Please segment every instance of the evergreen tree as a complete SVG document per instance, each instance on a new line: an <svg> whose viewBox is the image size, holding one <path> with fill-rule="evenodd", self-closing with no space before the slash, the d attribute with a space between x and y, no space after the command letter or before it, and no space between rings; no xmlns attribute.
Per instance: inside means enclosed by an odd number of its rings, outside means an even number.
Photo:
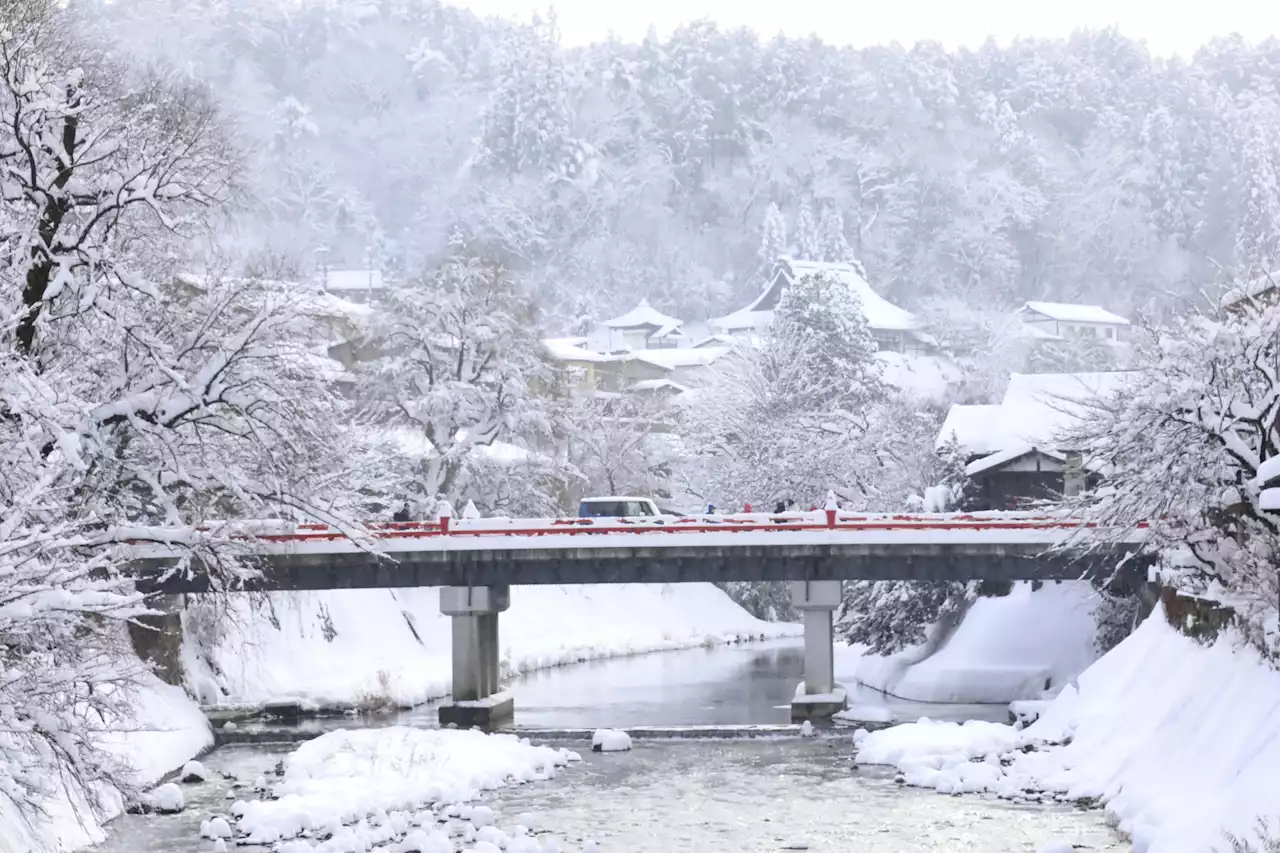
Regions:
<svg viewBox="0 0 1280 853"><path fill-rule="evenodd" d="M852 263L856 260L845 236L843 216L835 203L828 203L823 206L818 225L818 260L837 263Z"/></svg>
<svg viewBox="0 0 1280 853"><path fill-rule="evenodd" d="M797 215L795 230L795 256L801 260L823 260L824 247L819 229L818 222L815 218L811 204L807 200L802 202Z"/></svg>
<svg viewBox="0 0 1280 853"><path fill-rule="evenodd" d="M766 211L762 227L761 241L757 254L759 264L765 275L769 275L778 260L787 253L787 234L785 218L776 203L770 203Z"/></svg>

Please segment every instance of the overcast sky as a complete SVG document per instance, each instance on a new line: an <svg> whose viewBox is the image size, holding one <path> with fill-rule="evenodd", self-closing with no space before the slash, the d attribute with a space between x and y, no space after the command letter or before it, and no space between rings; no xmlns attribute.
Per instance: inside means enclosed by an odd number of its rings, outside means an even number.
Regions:
<svg viewBox="0 0 1280 853"><path fill-rule="evenodd" d="M896 40L908 45L921 40L937 40L948 46L977 46L991 33L1003 42L1018 36L1061 36L1076 28L1117 25L1126 36L1145 39L1153 52L1189 54L1211 37L1238 32L1255 42L1280 33L1280 0L1216 0L1212 2L1149 0L887 0L627 0L541 0L456 0L478 12L514 16L527 20L534 9L555 5L563 42L573 46L605 37L611 30L627 40L641 39L652 22L663 35L678 24L706 16L727 27L747 25L768 36L781 31L797 37L817 33L826 41L859 46Z"/></svg>

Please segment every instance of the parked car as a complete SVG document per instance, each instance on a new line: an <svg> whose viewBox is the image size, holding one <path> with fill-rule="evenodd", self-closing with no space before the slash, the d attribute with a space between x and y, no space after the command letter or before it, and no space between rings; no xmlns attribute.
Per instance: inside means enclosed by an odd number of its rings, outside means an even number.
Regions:
<svg viewBox="0 0 1280 853"><path fill-rule="evenodd" d="M640 518L669 516L670 514L661 512L655 501L649 498L629 496L602 496L582 498L579 508L579 518Z"/></svg>

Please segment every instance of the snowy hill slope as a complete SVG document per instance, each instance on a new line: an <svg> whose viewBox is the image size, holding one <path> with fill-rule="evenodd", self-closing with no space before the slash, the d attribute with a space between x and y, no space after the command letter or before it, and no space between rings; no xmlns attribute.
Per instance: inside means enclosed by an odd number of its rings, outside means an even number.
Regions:
<svg viewBox="0 0 1280 853"><path fill-rule="evenodd" d="M191 610L184 616L187 632L184 655L189 686L202 704L257 703L277 699L300 699L323 707L388 702L406 707L448 694L450 686L450 621L439 612L438 590L428 588L270 594L253 606L247 598L232 599L231 610L211 623L206 614ZM500 645L505 674L597 658L687 647L754 637L797 635L800 627L764 622L751 616L711 584L513 587L511 609L500 617Z"/></svg>

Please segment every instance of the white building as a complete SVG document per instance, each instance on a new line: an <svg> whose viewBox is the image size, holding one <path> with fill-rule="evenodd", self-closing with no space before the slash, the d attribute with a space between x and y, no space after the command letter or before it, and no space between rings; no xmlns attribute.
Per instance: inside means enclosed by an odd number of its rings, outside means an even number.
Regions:
<svg viewBox="0 0 1280 853"><path fill-rule="evenodd" d="M1073 493L1087 483L1097 482L1097 475L1081 452L1085 449L1073 446L1067 435L1087 418L1090 409L1122 390L1136 375L1130 371L1069 374L1013 374L1001 403L994 405L952 405L936 440L938 450L955 440L968 461L966 472L981 488L980 504L973 509L1006 509L1018 506L1020 501Z"/></svg>
<svg viewBox="0 0 1280 853"><path fill-rule="evenodd" d="M796 279L809 275L824 275L847 287L858 297L867 324L881 351L925 354L933 348L933 341L923 330L923 325L913 314L889 302L874 291L857 268L850 264L806 261L783 257L776 264L767 287L752 303L736 312L709 321L713 330L722 334L754 337L773 321L773 314L785 290Z"/></svg>
<svg viewBox="0 0 1280 853"><path fill-rule="evenodd" d="M1127 339L1130 325L1128 320L1099 306L1062 303L1032 301L1026 303L1018 312L1024 326L1024 337L1035 339L1060 340L1075 340L1092 338L1108 343L1121 343Z"/></svg>
<svg viewBox="0 0 1280 853"><path fill-rule="evenodd" d="M621 342L626 349L637 350L678 347L687 340L681 329L683 321L665 314L652 307L647 300L642 299L637 306L619 317L606 321L603 326L610 332L621 335Z"/></svg>
<svg viewBox="0 0 1280 853"><path fill-rule="evenodd" d="M350 301L367 303L379 298L386 292L388 285L381 270L323 270L320 277L322 286L326 292Z"/></svg>

